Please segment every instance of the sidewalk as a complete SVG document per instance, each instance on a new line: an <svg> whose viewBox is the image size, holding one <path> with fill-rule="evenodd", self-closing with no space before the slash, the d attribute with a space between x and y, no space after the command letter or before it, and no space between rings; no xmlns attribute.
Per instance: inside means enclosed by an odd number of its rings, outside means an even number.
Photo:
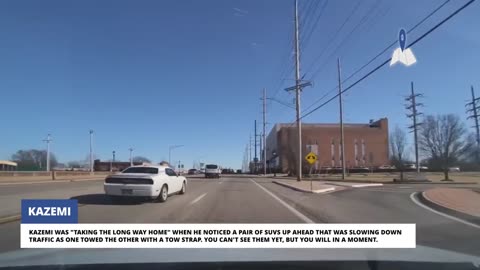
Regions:
<svg viewBox="0 0 480 270"><path fill-rule="evenodd" d="M424 198L429 201L443 207L475 217L480 218L480 193L476 191L469 189L442 188L435 188L425 191L423 194Z"/></svg>
<svg viewBox="0 0 480 270"><path fill-rule="evenodd" d="M319 182L317 181L303 181L299 182L295 180L290 180L284 179L286 180L274 180L273 182L279 185L281 185L298 191L310 193L323 193L335 191L337 187Z"/></svg>

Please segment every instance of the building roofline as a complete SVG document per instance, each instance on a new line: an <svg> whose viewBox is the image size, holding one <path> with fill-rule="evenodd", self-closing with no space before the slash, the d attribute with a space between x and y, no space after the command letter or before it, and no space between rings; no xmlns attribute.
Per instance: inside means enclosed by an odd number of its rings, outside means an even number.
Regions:
<svg viewBox="0 0 480 270"><path fill-rule="evenodd" d="M4 164L3 165L17 166L18 164L15 162L4 160L0 160L0 165Z"/></svg>
<svg viewBox="0 0 480 270"><path fill-rule="evenodd" d="M334 127L338 128L340 124L338 123L302 123L302 128L305 127L326 127L326 128L330 127ZM385 117L373 121L372 123L344 123L344 127L367 127L371 125L373 123L376 123L382 120L387 120L387 118ZM278 127L278 129L286 127L287 128L293 127L297 128L296 127L295 123L278 123L274 125L276 126L274 127Z"/></svg>

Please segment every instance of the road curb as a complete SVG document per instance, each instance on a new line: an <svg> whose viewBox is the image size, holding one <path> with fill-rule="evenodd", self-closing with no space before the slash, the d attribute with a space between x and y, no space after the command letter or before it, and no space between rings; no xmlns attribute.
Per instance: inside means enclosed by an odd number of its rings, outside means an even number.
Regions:
<svg viewBox="0 0 480 270"><path fill-rule="evenodd" d="M315 190L308 190L300 188L284 183L277 181L274 180L273 183L289 188L298 191L308 193L313 193L317 194L329 192L335 191L336 188L334 187L327 188Z"/></svg>
<svg viewBox="0 0 480 270"><path fill-rule="evenodd" d="M393 181L393 179L390 181L383 181L361 180L352 180L330 179L322 179L316 178L312 179L307 178L303 179L307 181L310 180L316 181L335 182L341 182L343 181L351 183L369 183L374 184L376 183L386 185L390 185L390 184L394 185L399 184L427 184L435 185L439 184L442 185L442 184L446 185L465 184L477 184L477 182L471 182L439 181L413 181L409 180L399 181ZM267 177L271 179L284 180L288 180L290 179L279 177Z"/></svg>
<svg viewBox="0 0 480 270"><path fill-rule="evenodd" d="M0 186L5 185L3 186L12 185L31 184L42 184L61 183L76 182L89 181L93 181L98 180L96 181L104 180L103 178L99 178L97 179L74 179L56 180L38 181L20 182L10 182L0 183Z"/></svg>
<svg viewBox="0 0 480 270"><path fill-rule="evenodd" d="M464 220L477 225L480 225L480 218L446 207L436 203L428 198L429 197L425 195L425 191L421 192L417 192L417 196L420 202L433 209L451 216Z"/></svg>
<svg viewBox="0 0 480 270"><path fill-rule="evenodd" d="M0 218L0 224L3 224L19 220L21 219L21 215L12 215L14 216L9 216Z"/></svg>

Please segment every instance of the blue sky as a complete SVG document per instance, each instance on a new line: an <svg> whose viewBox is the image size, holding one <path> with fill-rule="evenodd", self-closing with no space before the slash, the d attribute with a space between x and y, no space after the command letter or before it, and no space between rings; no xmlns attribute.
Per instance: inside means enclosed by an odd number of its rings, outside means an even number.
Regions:
<svg viewBox="0 0 480 270"><path fill-rule="evenodd" d="M43 140L49 132L53 137L52 149L61 162L84 159L88 155L89 129L95 129L95 154L102 159L110 158L112 149L117 151L117 159L128 160L128 147L135 148L134 155L142 155L157 161L168 158L168 145L185 144L173 152L172 160L182 160L188 168L195 159L219 163L227 167L240 168L249 134L253 133L253 119L261 120L261 90L266 86L268 95L289 103L295 97L281 89L293 85L294 73L289 71L281 77L283 68L292 70L293 0L249 1L131 1L57 1L11 0L0 2L0 114L2 118L2 131L0 135L0 159L8 159L17 149L46 148ZM480 38L478 34L480 5L475 3L412 48L419 62L410 68L401 66L385 67L352 89L345 97L345 122L366 122L370 119L389 117L391 129L396 125L408 126L402 99L409 91L410 81L414 81L417 89L425 94L423 113L455 113L465 119L464 104L469 97L471 83L480 91ZM342 58L342 76L346 77L396 39L401 27L410 28L441 3L437 0L411 1L361 0L347 24L330 44L333 34L360 0L318 2L300 0L302 47L301 61L302 71L315 85L304 90L302 101L305 108L336 85L336 57ZM407 37L413 40L466 1L454 0ZM333 102L305 118L305 122L338 122L337 102ZM289 122L294 119L294 111L281 105L268 102L268 123ZM314 24L323 5L324 10L309 39L305 38L310 27ZM375 63L379 63L392 55L390 50ZM356 30L336 49L358 23ZM372 68L373 64L355 78ZM312 62L324 51L318 61Z"/></svg>

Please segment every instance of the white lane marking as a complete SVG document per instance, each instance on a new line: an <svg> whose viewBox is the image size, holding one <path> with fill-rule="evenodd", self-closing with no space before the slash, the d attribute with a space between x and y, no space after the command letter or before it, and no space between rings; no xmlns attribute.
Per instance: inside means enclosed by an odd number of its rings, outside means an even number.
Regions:
<svg viewBox="0 0 480 270"><path fill-rule="evenodd" d="M254 183L260 188L276 200L284 206L294 214L306 223L316 223L310 219L294 208L292 207L288 204L275 195L274 194L252 179L249 179Z"/></svg>
<svg viewBox="0 0 480 270"><path fill-rule="evenodd" d="M356 189L358 190L370 192L382 192L391 193L402 194L400 190L396 189L375 189L364 188L360 189Z"/></svg>
<svg viewBox="0 0 480 270"><path fill-rule="evenodd" d="M429 207L423 204L415 198L415 196L417 193L418 192L413 192L410 196L411 199L414 203L423 208L430 211L442 216L456 221L475 228L480 229L480 226L476 224L472 223L456 217L440 212Z"/></svg>
<svg viewBox="0 0 480 270"><path fill-rule="evenodd" d="M397 188L401 189L411 189L414 187L406 186L401 186Z"/></svg>
<svg viewBox="0 0 480 270"><path fill-rule="evenodd" d="M352 185L352 187L357 188L368 187L372 187L383 186L383 184L381 183L370 183L366 184L356 184Z"/></svg>
<svg viewBox="0 0 480 270"><path fill-rule="evenodd" d="M222 184L224 182L221 181L219 182L218 183L218 184Z"/></svg>
<svg viewBox="0 0 480 270"><path fill-rule="evenodd" d="M201 200L201 199L207 195L207 193L205 193L201 195L191 202L190 205L192 205L196 203Z"/></svg>

